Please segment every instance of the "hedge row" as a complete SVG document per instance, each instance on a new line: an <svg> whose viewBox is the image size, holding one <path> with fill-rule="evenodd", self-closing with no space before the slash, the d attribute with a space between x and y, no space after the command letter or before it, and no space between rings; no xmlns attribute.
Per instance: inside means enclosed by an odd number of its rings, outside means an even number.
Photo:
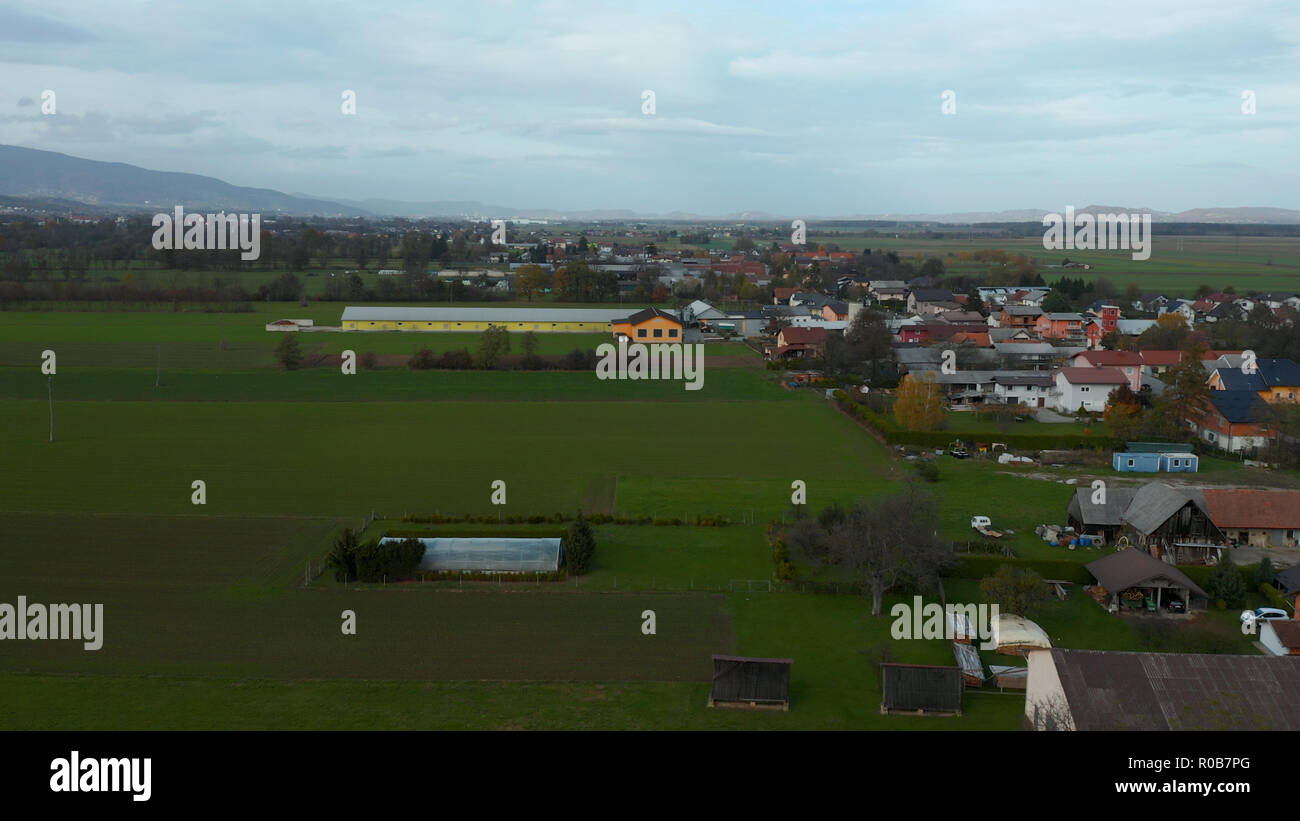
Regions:
<svg viewBox="0 0 1300 821"><path fill-rule="evenodd" d="M1206 589L1209 580L1216 568L1215 566L1187 566L1179 565L1178 568L1202 589ZM1242 578L1246 590L1256 587L1255 576L1258 565L1233 565Z"/></svg>
<svg viewBox="0 0 1300 821"><path fill-rule="evenodd" d="M954 438L971 438L970 432L939 431L911 431L900 429L894 421L885 415L873 411L865 405L848 400L847 395L838 391L835 396L839 407L861 421L891 444L938 448L947 448ZM1062 433L1047 431L1040 433L1007 433L991 430L985 434L976 435L1005 444L1011 449L1033 451L1042 450L1115 449L1121 442L1113 437L1074 432Z"/></svg>
<svg viewBox="0 0 1300 821"><path fill-rule="evenodd" d="M1066 560L1013 558L998 556L976 556L967 555L959 557L949 576L957 578L978 580L994 574L1001 565L1008 564L1022 568L1032 569L1045 579L1061 580L1084 584L1092 584L1096 582L1081 562Z"/></svg>
<svg viewBox="0 0 1300 821"><path fill-rule="evenodd" d="M487 529L477 526L445 528L434 531L404 528L388 530L382 535L387 538L403 539L408 538L434 538L443 537L454 538L459 537L470 538L479 537L488 538L506 536L513 538L563 538L567 533L565 529L525 527L512 526L507 532L503 529Z"/></svg>
<svg viewBox="0 0 1300 821"><path fill-rule="evenodd" d="M458 516L441 514L421 515L408 514L402 518L402 522L417 524L562 524L574 521L577 516L561 513L548 515L511 515L499 517L489 515L479 516L468 514ZM626 525L681 526L695 526L718 527L736 523L727 517L712 515L700 515L693 517L653 517L647 516L633 517L615 516L607 514L590 514L585 517L588 522L594 525L609 524Z"/></svg>

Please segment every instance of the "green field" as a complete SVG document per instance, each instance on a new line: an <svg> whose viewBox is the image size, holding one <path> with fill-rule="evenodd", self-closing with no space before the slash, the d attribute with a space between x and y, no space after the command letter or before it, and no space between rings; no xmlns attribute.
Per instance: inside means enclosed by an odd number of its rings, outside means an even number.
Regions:
<svg viewBox="0 0 1300 821"><path fill-rule="evenodd" d="M887 619L871 619L859 597L737 592L765 589L773 571L763 524L788 513L792 481L805 480L813 507L879 493L902 475L876 442L814 392L787 392L738 345L717 358L698 393L673 382L603 382L586 373L414 372L398 367L346 376L328 366L287 373L268 365L264 315L127 313L5 314L0 329L0 449L6 470L0 473L0 601L97 602L105 606L105 647L89 653L76 642L5 642L0 654L0 728L71 728L1013 728L1018 726L1018 698L975 697L964 719L898 719L879 716L877 674L862 650L890 643ZM332 535L372 514L573 514L578 508L627 516L722 516L754 524L707 527L602 525L594 572L566 582L503 585L440 583L344 586L319 572ZM711 652L794 655L794 711L776 715L706 709ZM39 347L59 348L59 373L54 377L56 441L49 442L48 380L39 373ZM942 649L919 643L896 650L903 658L936 659ZM508 505L490 505L491 482L507 481ZM160 386L149 358L159 338L165 352ZM357 636L340 633L342 611L357 613ZM641 613L655 610L657 634L641 634ZM206 505L191 504L192 481L206 482Z"/></svg>

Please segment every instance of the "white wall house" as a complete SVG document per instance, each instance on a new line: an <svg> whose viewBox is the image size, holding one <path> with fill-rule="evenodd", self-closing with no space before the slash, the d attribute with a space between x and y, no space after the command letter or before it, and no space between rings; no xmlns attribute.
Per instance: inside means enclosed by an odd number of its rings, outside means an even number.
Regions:
<svg viewBox="0 0 1300 821"><path fill-rule="evenodd" d="M1099 413L1104 412L1110 393L1128 382L1128 378L1116 368L1064 368L1056 372L1055 387L1056 409L1063 413L1075 413L1082 407L1085 411Z"/></svg>

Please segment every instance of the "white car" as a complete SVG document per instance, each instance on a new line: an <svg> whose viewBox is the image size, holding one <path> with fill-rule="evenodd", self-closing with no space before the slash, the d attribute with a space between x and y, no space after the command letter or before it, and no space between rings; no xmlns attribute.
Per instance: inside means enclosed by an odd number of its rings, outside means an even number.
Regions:
<svg viewBox="0 0 1300 821"><path fill-rule="evenodd" d="M1241 622L1245 623L1258 620L1282 620L1290 618L1284 610L1272 607L1264 607L1251 611L1243 611L1240 617Z"/></svg>
<svg viewBox="0 0 1300 821"><path fill-rule="evenodd" d="M986 516L973 516L971 519L971 527L974 529L987 528L991 528L991 519Z"/></svg>

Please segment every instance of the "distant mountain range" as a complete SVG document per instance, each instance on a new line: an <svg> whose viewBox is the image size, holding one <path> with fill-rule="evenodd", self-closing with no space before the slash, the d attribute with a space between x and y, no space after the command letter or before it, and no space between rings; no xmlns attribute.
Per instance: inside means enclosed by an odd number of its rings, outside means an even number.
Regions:
<svg viewBox="0 0 1300 821"><path fill-rule="evenodd" d="M299 216L518 219L560 220L766 222L804 218L807 222L868 220L949 225L987 223L1039 222L1047 212L1063 213L1066 204L1052 208L937 214L782 215L756 211L709 215L678 211L655 214L626 209L565 211L546 208L532 209L455 200L417 202L375 198L360 200L330 199L304 194L287 194L276 190L237 186L212 177L186 173L154 171L127 164L95 161L49 151L0 144L0 205L27 204L31 207L48 210L83 209L97 214L127 211L166 211L179 204L191 211L228 211ZM1145 208L1092 205L1076 209L1076 213L1152 213L1153 221L1244 224L1300 224L1300 210L1266 207L1198 208L1180 212L1168 212Z"/></svg>
<svg viewBox="0 0 1300 821"><path fill-rule="evenodd" d="M127 164L93 161L54 152L0 144L0 195L38 200L64 200L94 206L98 209L169 211L178 203L190 210L221 210L247 213L344 216L369 216L365 211L326 200L292 196L275 190L237 186L215 178L185 173L154 171Z"/></svg>

